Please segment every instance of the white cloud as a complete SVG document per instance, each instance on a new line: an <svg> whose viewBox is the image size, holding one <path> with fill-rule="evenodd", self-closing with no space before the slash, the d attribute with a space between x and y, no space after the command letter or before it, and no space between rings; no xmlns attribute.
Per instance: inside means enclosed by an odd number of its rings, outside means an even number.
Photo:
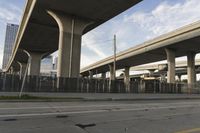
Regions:
<svg viewBox="0 0 200 133"><path fill-rule="evenodd" d="M0 8L0 20L3 22L10 22L19 23L21 14L22 14L22 10L16 6L12 4L8 4L8 5L4 7L2 5Z"/></svg>
<svg viewBox="0 0 200 133"><path fill-rule="evenodd" d="M130 16L125 19L125 21L131 21L134 23L139 25L141 29L152 34L146 36L146 39L149 39L157 36L171 31L196 21L200 20L200 7L199 0L185 0L182 4L180 3L175 4L171 4L165 1L165 2L160 3L155 9L150 12L138 12L134 13Z"/></svg>
<svg viewBox="0 0 200 133"><path fill-rule="evenodd" d="M81 59L85 60L84 66L97 61L101 58L106 57L110 55L107 48L102 48L100 44L96 46L97 45L90 45L90 42L95 42L100 39L104 40L111 37L115 34L117 34L117 43L118 51L124 50L130 47L132 47L143 42L151 39L186 25L200 20L200 7L199 0L185 0L177 2L178 1L170 2L166 1L162 2L153 9L149 11L139 11L130 13L130 12L124 14L112 20L100 27L94 30L96 33L94 37L90 33L85 35L87 39L83 39L87 46L82 46L94 51L94 57L88 64L87 61L92 57L86 55L89 53L83 52L84 58Z"/></svg>
<svg viewBox="0 0 200 133"><path fill-rule="evenodd" d="M82 49L86 49L86 50L82 52L81 59L81 68L82 68L91 64L98 61L99 60L106 58L108 55L105 51L104 49L106 48L109 51L113 50L112 49L111 40L110 40L107 38L102 38L104 33L98 32L98 33L95 31L93 31L87 34L88 35L83 36L82 43ZM98 36L95 35L97 34Z"/></svg>
<svg viewBox="0 0 200 133"><path fill-rule="evenodd" d="M95 54L101 58L105 58L106 56L106 54L101 50L99 45L95 44L96 42L94 35L91 34L90 36L84 36L83 39L82 43L83 41L83 46L84 46L91 50L95 52Z"/></svg>
<svg viewBox="0 0 200 133"><path fill-rule="evenodd" d="M90 56L92 57L85 56L83 53L81 56L81 68L88 66L88 64L92 64L95 60L96 62L96 60L95 56Z"/></svg>

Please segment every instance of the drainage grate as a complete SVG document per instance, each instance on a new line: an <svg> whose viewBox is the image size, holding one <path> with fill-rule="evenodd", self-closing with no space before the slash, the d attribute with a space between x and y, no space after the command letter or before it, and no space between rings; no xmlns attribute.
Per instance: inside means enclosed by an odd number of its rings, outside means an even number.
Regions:
<svg viewBox="0 0 200 133"><path fill-rule="evenodd" d="M17 119L5 119L2 121L17 121Z"/></svg>
<svg viewBox="0 0 200 133"><path fill-rule="evenodd" d="M93 127L97 125L93 123L94 124L77 124L75 125L81 128L84 129L88 127Z"/></svg>

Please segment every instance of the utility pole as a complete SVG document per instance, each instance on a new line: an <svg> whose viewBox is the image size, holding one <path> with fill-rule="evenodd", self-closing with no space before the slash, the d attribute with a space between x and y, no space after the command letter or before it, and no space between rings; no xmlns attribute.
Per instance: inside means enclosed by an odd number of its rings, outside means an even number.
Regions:
<svg viewBox="0 0 200 133"><path fill-rule="evenodd" d="M22 95L24 88L25 83L28 71L28 69L31 63L31 59L33 59L29 56L26 68L25 72L23 76L25 76L23 78L22 85L20 90L19 97L20 99L22 96Z"/></svg>
<svg viewBox="0 0 200 133"><path fill-rule="evenodd" d="M110 73L109 88L109 92L112 92L113 88L114 87L112 83L114 83L111 81L116 79L116 35L114 35L113 44L113 51L114 53L113 58L114 56L113 61L113 66L111 65L109 65L110 69Z"/></svg>
<svg viewBox="0 0 200 133"><path fill-rule="evenodd" d="M114 35L114 44L113 42L114 55L113 67L114 71L113 69L114 73L114 80L116 77L116 48L117 50L116 45L116 35Z"/></svg>

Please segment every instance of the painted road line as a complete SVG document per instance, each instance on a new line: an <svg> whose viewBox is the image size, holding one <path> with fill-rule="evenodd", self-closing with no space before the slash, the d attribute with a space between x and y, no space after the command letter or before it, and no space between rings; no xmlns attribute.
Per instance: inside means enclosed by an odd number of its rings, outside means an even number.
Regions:
<svg viewBox="0 0 200 133"><path fill-rule="evenodd" d="M163 103L151 103L149 104L124 104L108 105L92 105L76 106L49 106L43 107L45 106L41 107L24 107L8 108L0 108L0 110L25 110L40 109L65 109L66 107L66 109L70 108L68 109L75 108L83 108L98 107L128 107L126 106L130 107L131 105L131 107L152 106L152 105L155 106L163 106ZM198 106L199 108L200 104L199 102L191 103L193 102L190 102L186 104L185 102L183 103L178 103L168 104L166 105L172 106L173 106L173 105L177 107L179 106L183 106L184 103L185 108L186 106L187 108L187 104L190 108L191 104L193 104L194 107L194 104L197 108Z"/></svg>
<svg viewBox="0 0 200 133"><path fill-rule="evenodd" d="M68 108L83 108L98 107L119 107L117 106L123 107L121 106L125 107L128 106L128 107L132 106L136 106L137 105L125 104L118 104L116 105L92 105L78 106L54 106L40 107L24 107L10 108L0 108L0 110L23 110L38 109L55 109L60 108L58 109L65 108L67 109Z"/></svg>
<svg viewBox="0 0 200 133"><path fill-rule="evenodd" d="M48 116L61 115L65 115L80 114L96 113L111 112L116 112L131 111L139 111L148 110L146 109L151 110L165 109L174 108L178 108L193 107L191 106L183 106L179 107L175 106L169 106L167 107L156 107L148 108L128 109L107 109L93 110L79 111L61 112L45 113L34 113L18 114L10 114L0 115L0 118L16 117L26 117L41 116Z"/></svg>

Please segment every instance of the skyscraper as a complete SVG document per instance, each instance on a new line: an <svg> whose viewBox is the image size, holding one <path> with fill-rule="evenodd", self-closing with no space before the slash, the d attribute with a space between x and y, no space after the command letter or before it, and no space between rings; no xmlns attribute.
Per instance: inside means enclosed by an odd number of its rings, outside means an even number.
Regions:
<svg viewBox="0 0 200 133"><path fill-rule="evenodd" d="M53 69L56 70L57 70L58 65L57 67L58 63L58 57L55 57L54 60L54 65Z"/></svg>
<svg viewBox="0 0 200 133"><path fill-rule="evenodd" d="M3 60L3 64L2 68L4 69L6 66L11 56L12 52L12 50L15 40L18 29L19 26L15 24L12 24L8 23L6 29L6 34L5 38L4 51Z"/></svg>

